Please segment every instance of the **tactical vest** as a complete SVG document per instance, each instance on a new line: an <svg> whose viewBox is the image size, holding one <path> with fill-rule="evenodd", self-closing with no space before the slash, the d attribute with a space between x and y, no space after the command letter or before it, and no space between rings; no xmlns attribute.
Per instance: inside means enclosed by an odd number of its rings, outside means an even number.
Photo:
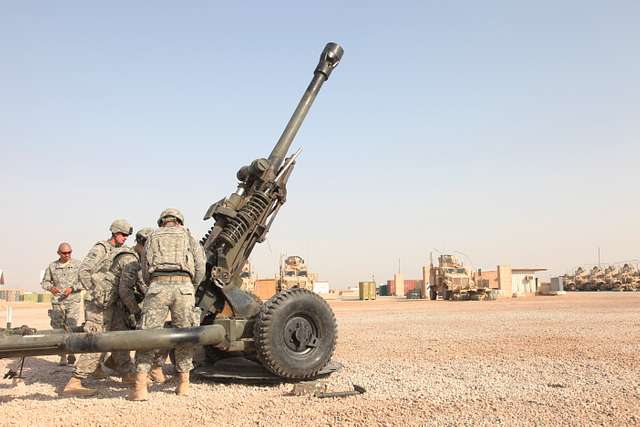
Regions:
<svg viewBox="0 0 640 427"><path fill-rule="evenodd" d="M184 227L178 226L171 227L162 227L156 230L149 236L145 245L145 260L148 267L149 276L154 273L185 272L194 277L195 271L195 263L193 254L191 248L190 234Z"/></svg>

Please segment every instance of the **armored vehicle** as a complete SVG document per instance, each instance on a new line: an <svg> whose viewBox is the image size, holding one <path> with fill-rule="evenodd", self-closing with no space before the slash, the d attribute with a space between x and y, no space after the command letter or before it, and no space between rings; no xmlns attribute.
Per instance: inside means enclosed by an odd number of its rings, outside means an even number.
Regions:
<svg viewBox="0 0 640 427"><path fill-rule="evenodd" d="M575 279L575 275L566 274L562 276L561 275L563 282L564 290L567 291L576 291Z"/></svg>
<svg viewBox="0 0 640 427"><path fill-rule="evenodd" d="M584 287L586 291L595 291L600 289L600 287L603 287L605 283L605 274L603 270L598 266L594 266L591 270L589 274L589 278L587 282Z"/></svg>
<svg viewBox="0 0 640 427"><path fill-rule="evenodd" d="M280 276L278 282L278 291L282 291L287 289L296 288L306 289L312 291L315 278L313 274L309 272L304 259L299 256L289 256L281 263L280 272Z"/></svg>
<svg viewBox="0 0 640 427"><path fill-rule="evenodd" d="M438 258L438 265L436 268L431 261L430 268L430 281L429 294L431 300L435 300L439 297L445 300L462 299L472 299L476 300L489 298L491 294L491 289L477 286L472 277L471 273L455 255L440 255Z"/></svg>
<svg viewBox="0 0 640 427"><path fill-rule="evenodd" d="M242 280L241 290L246 291L244 292L254 293L255 289L255 281L256 279L251 267L250 261L247 261L243 267L240 276Z"/></svg>
<svg viewBox="0 0 640 427"><path fill-rule="evenodd" d="M625 263L620 271L619 278L620 285L618 288L614 288L614 290L619 290L634 291L638 290L640 282L640 273L632 264Z"/></svg>
<svg viewBox="0 0 640 427"><path fill-rule="evenodd" d="M287 194L286 184L292 172L300 150L287 158L287 153L294 138L320 89L342 58L343 50L337 43L328 43L322 52L313 77L283 132L268 158L260 158L239 169L236 176L238 181L237 190L229 196L212 204L204 215L204 220L213 219L215 223L201 241L207 258L205 280L196 287L196 305L201 311L201 326L189 328L172 328L111 332L95 334L87 333L39 332L29 335L6 335L0 338L0 358L35 355L103 352L123 350L148 350L173 348L178 344L192 344L204 347L207 358L213 366L210 371L203 367L196 368L198 375L216 377L215 369L222 354L245 354L249 362L256 360L270 373L283 379L300 380L314 378L328 365L336 345L337 329L334 313L324 300L307 289L291 288L278 293L263 305L254 295L242 290L242 270L256 244L263 242L279 210L285 202ZM276 60L272 66L280 64Z"/></svg>
<svg viewBox="0 0 640 427"><path fill-rule="evenodd" d="M608 291L620 288L622 284L621 283L619 278L620 274L620 269L614 265L610 265L605 269L604 276L604 283L599 286L598 290L603 291Z"/></svg>
<svg viewBox="0 0 640 427"><path fill-rule="evenodd" d="M573 277L573 281L569 281L567 290L574 290L581 291L585 290L586 285L589 279L589 273L582 268L583 267L578 267Z"/></svg>

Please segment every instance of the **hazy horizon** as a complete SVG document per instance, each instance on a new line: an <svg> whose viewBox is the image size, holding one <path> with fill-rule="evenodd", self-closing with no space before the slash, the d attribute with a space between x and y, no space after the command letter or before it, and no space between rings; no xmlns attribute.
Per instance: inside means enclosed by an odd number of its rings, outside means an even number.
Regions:
<svg viewBox="0 0 640 427"><path fill-rule="evenodd" d="M325 84L292 146L305 148L289 181L287 200L264 243L256 246L250 261L262 278L276 274L280 254L301 255L320 279L340 289L374 277L378 283L392 278L400 262L405 278L419 278L431 251L462 252L472 268L494 269L497 264L550 269L546 276L565 274L578 265L597 263L598 247L603 263L640 259L637 186L640 127L640 60L638 56L640 3L582 1L519 3L500 2L445 2L355 3L328 2L312 7L294 3L218 6L212 3L92 4L81 2L41 3L7 3L0 18L0 52L5 61L0 71L0 148L2 153L0 218L4 221L0 259L7 286L38 290L40 273L54 258L58 242L69 241L80 260L96 241L107 238L109 225L114 218L127 218L136 229L153 225L164 207L181 208L196 239L213 224L200 220L210 204L235 191L237 168L268 155L306 88L325 42L336 41L345 48L343 61Z"/></svg>

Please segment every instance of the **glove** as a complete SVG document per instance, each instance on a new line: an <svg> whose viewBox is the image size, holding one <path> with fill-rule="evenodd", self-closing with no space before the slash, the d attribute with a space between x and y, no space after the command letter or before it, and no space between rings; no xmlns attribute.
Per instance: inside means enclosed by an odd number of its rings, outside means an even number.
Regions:
<svg viewBox="0 0 640 427"><path fill-rule="evenodd" d="M137 323L136 316L132 314L129 314L127 320L127 325L132 329L138 329L137 327Z"/></svg>
<svg viewBox="0 0 640 427"><path fill-rule="evenodd" d="M69 296L73 291L73 289L69 287L67 288L65 288L64 291L65 296Z"/></svg>
<svg viewBox="0 0 640 427"><path fill-rule="evenodd" d="M54 287L50 289L50 292L54 295L58 295L60 293L60 289L58 288Z"/></svg>
<svg viewBox="0 0 640 427"><path fill-rule="evenodd" d="M142 329L143 324L142 313L141 313L137 316L136 317L136 329Z"/></svg>

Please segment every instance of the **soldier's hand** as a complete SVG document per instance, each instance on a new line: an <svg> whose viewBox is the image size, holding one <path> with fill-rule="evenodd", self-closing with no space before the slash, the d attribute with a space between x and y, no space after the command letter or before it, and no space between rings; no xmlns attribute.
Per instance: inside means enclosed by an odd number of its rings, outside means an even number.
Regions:
<svg viewBox="0 0 640 427"><path fill-rule="evenodd" d="M142 329L143 323L142 315L140 313L140 317L136 316L136 329Z"/></svg>
<svg viewBox="0 0 640 427"><path fill-rule="evenodd" d="M54 295L58 295L60 293L60 289L55 287L52 287L50 290L50 292Z"/></svg>
<svg viewBox="0 0 640 427"><path fill-rule="evenodd" d="M69 288L65 288L64 291L65 296L69 296L73 291L73 289L68 287Z"/></svg>
<svg viewBox="0 0 640 427"><path fill-rule="evenodd" d="M137 329L137 323L135 315L131 314L129 314L127 320L127 325L132 329Z"/></svg>

